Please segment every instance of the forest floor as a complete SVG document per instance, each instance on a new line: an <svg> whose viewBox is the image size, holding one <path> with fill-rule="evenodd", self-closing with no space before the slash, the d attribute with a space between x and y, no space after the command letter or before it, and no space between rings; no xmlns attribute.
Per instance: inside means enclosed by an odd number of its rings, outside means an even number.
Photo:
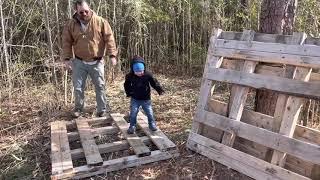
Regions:
<svg viewBox="0 0 320 180"><path fill-rule="evenodd" d="M63 94L60 92L55 92L53 86L47 85L45 86L30 87L27 89L20 89L15 91L11 102L5 101L1 103L0 112L0 179L49 179L51 172L50 147L50 122L60 120L71 120L70 112L72 109L72 104L65 106L63 102ZM201 79L188 77L168 77L161 75L157 77L163 86L166 92L163 96L158 96L154 91L152 96L154 112L156 117L158 126L177 146L180 153L180 157L164 161L158 162L118 171L94 177L89 179L193 179L240 180L252 179L205 157L188 150L186 147L186 142L191 128L192 120L199 92ZM125 97L123 86L123 78L120 77L113 82L107 84L107 91L109 102L113 112L128 114L129 108L129 99ZM86 92L86 106L87 116L94 116L95 106L95 98L94 91L91 85ZM220 91L223 93L223 86Z"/></svg>

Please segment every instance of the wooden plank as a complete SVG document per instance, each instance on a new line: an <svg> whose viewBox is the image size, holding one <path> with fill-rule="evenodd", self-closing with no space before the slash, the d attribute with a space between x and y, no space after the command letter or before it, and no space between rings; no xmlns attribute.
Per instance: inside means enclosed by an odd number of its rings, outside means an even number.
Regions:
<svg viewBox="0 0 320 180"><path fill-rule="evenodd" d="M320 46L320 38L311 37L311 36L307 38L305 42L305 44L311 44Z"/></svg>
<svg viewBox="0 0 320 180"><path fill-rule="evenodd" d="M307 177L311 177L312 175L312 170L314 165L313 163L304 161L296 157L288 155L287 160L286 158L286 162L284 166L284 167L292 171L300 174Z"/></svg>
<svg viewBox="0 0 320 180"><path fill-rule="evenodd" d="M158 148L159 150L164 151L176 149L176 145L170 140L167 137L159 128L157 131L151 131L148 126L148 122L147 117L140 112L137 117L137 123L140 128L151 140Z"/></svg>
<svg viewBox="0 0 320 180"><path fill-rule="evenodd" d="M169 151L163 152L159 150L157 151L152 151L150 156L138 157L134 155L111 160L107 161L104 161L102 166L100 167L92 167L85 165L86 166L75 167L74 169L74 173L65 173L52 176L52 178L61 179L68 179L66 178L79 179L89 177L97 175L128 168L150 163L169 159L174 158L179 156L179 153L176 151Z"/></svg>
<svg viewBox="0 0 320 180"><path fill-rule="evenodd" d="M274 119L272 116L270 116L257 112L246 109L244 109L241 119L241 121L255 126L258 127L270 130L272 130L273 126L272 126ZM259 158L261 159L265 159L268 149L264 146L248 140L238 137L237 137L235 141L234 148ZM226 116L227 109L227 105L226 103L215 100L212 99L209 103L210 109L210 111L218 114L224 116ZM215 139L213 139L219 142L221 142ZM220 129L217 130L221 131Z"/></svg>
<svg viewBox="0 0 320 180"><path fill-rule="evenodd" d="M255 70L255 73L260 74L271 76L284 77L285 69L281 67L276 67L258 64ZM223 64L222 62L221 68L233 70L240 70L240 67L242 63L243 65L243 60L236 60L224 59ZM320 73L312 72L311 75L309 82L318 82L319 84L320 78Z"/></svg>
<svg viewBox="0 0 320 180"><path fill-rule="evenodd" d="M299 125L297 125L295 131L294 136L292 137L308 142L313 143L319 145L320 145L320 131L315 129L314 129Z"/></svg>
<svg viewBox="0 0 320 180"><path fill-rule="evenodd" d="M52 122L51 125L51 156L52 170L52 174L57 174L62 173L63 170L61 169L63 168L62 161L62 157L60 142L60 136L61 132L60 127L60 122L58 121L56 122Z"/></svg>
<svg viewBox="0 0 320 180"><path fill-rule="evenodd" d="M301 56L308 57L318 57L319 59L320 55L319 50L320 50L320 46L315 45L301 44L300 42L304 41L306 37L306 35L303 36L305 37L299 37L304 39L294 39L297 41L295 42L289 42L288 44L274 43L270 43L254 41L250 41L250 43L249 43L245 41L231 40L227 40L219 39L216 41L216 48L220 48L227 49L242 51L254 51L258 53L261 52L280 54L284 54ZM299 35L304 33L295 33ZM295 38L293 35L292 38ZM316 64L320 64L318 63L313 63Z"/></svg>
<svg viewBox="0 0 320 180"><path fill-rule="evenodd" d="M255 33L254 39L252 40L261 42L278 43L286 43L290 41L291 39L291 35L273 34L259 33ZM219 39L232 40L240 40L241 36L242 36L242 32L224 31L223 31Z"/></svg>
<svg viewBox="0 0 320 180"><path fill-rule="evenodd" d="M257 89L267 89L279 92L287 93L288 94L303 97L308 97L316 99L320 99L320 83L300 81L278 77L278 78L270 76L263 76L265 75L247 73L236 71L224 69L220 69L212 68L207 75L206 75L208 79L218 81L229 83L237 84L251 87Z"/></svg>
<svg viewBox="0 0 320 180"><path fill-rule="evenodd" d="M256 143L240 137L236 137L235 144L234 142L233 148L241 151L248 154L260 159L264 160L265 158L266 151L268 148L264 146L260 145Z"/></svg>
<svg viewBox="0 0 320 180"><path fill-rule="evenodd" d="M269 130L273 130L273 123L274 118L270 116L253 111L245 109L242 116L241 121L249 124ZM249 154L261 159L265 159L267 149L260 149L265 146L260 145L248 140L242 139L242 141L238 138L235 143L234 148L235 148ZM302 126L297 124L294 135L294 138L302 141L320 145L320 131ZM221 115L226 116L227 109L227 105L226 103L215 100L212 99L209 104L210 107L210 111ZM305 171L309 171L309 167L305 166L311 162L300 161L300 163L296 165L297 167L291 168L294 167L289 165L285 167L290 167L292 171L297 172L297 169L307 168ZM295 157L289 155L287 159L288 162L294 161ZM314 177L319 177L319 174L316 174L317 170L314 170ZM311 168L315 169L319 169L319 165L315 165ZM311 174L305 174L306 176L311 177Z"/></svg>
<svg viewBox="0 0 320 180"><path fill-rule="evenodd" d="M293 172L287 170L278 166L274 165L259 159L232 148L216 142L210 139L204 137L194 133L190 133L190 140L187 145L190 149L195 151L216 161L232 168L253 178L261 180L279 179L284 180L290 179L291 180L296 180L309 179Z"/></svg>
<svg viewBox="0 0 320 180"><path fill-rule="evenodd" d="M286 106L283 108L284 112L282 118L281 125L279 133L291 137L293 136L295 129L304 100L304 99L291 96L289 96L287 100ZM293 78L296 80L309 81L311 74L312 70L311 68L297 67ZM284 166L286 157L285 153L274 151L272 156L271 163L276 164L282 166ZM301 39L300 43L303 43L306 38L306 34L302 33L303 34L296 34L298 33L294 34L293 38L296 37L297 39Z"/></svg>
<svg viewBox="0 0 320 180"><path fill-rule="evenodd" d="M313 144L294 139L271 131L238 121L235 121L231 119L211 112L203 111L202 118L198 118L201 123L221 129L225 131L232 132L237 136L244 138L262 145L284 152L316 164L320 164L320 155L319 150L320 146Z"/></svg>
<svg viewBox="0 0 320 180"><path fill-rule="evenodd" d="M124 120L123 115L119 114L111 114L111 116L120 130L120 131L126 139L138 157L147 156L149 156L151 153L149 149L136 134L129 134L128 135L127 130L129 126L128 123Z"/></svg>
<svg viewBox="0 0 320 180"><path fill-rule="evenodd" d="M215 48L215 50L214 55L219 56L226 58L238 59L247 60L253 61L270 63L283 64L288 64L297 66L313 68L318 69L320 68L320 63L318 60L319 57L303 56L294 55L286 54L281 54L265 52L249 51L242 51L234 49Z"/></svg>
<svg viewBox="0 0 320 180"><path fill-rule="evenodd" d="M285 112L287 107L286 106L288 99L289 96L285 94L278 94L277 103L276 101L276 106L274 114L273 131L275 132L279 132L281 124L282 121L284 116L284 112ZM307 36L305 33L298 33L294 32L291 40L288 44L295 44L302 45L304 42ZM286 65L282 77L293 79L294 74L296 70L296 69L294 66ZM270 149L268 154L266 155L266 159L268 162L272 162L273 150Z"/></svg>
<svg viewBox="0 0 320 180"><path fill-rule="evenodd" d="M244 109L241 119L242 122L253 125L257 127L260 127L265 129L272 130L272 123L274 120L275 119L271 116L267 115L261 113L246 109ZM223 116L226 116L227 110L227 103L222 102L217 100L211 99L209 103L210 111Z"/></svg>
<svg viewBox="0 0 320 180"><path fill-rule="evenodd" d="M88 165L96 166L97 165L101 165L103 162L102 158L99 151L97 144L95 142L94 137L92 133L92 130L87 121L82 120L84 119L78 119L80 120L76 120L76 122L78 129L81 141L82 146L85 154L86 160Z"/></svg>
<svg viewBox="0 0 320 180"><path fill-rule="evenodd" d="M96 137L102 135L110 135L115 134L119 132L119 129L115 127L111 126L107 126L107 127L96 128L92 128L91 132L94 137ZM68 135L69 142L73 142L81 139L80 138L80 137L78 132L69 132Z"/></svg>
<svg viewBox="0 0 320 180"><path fill-rule="evenodd" d="M96 118L85 119L85 122L86 120L89 124L90 125L102 125L110 123L112 123L112 119L108 117L94 117ZM66 122L67 128L76 128L76 121L74 120L70 121L68 121Z"/></svg>
<svg viewBox="0 0 320 180"><path fill-rule="evenodd" d="M205 76L210 68L218 68L221 66L223 59L222 57L218 57L213 55L214 47L215 47L215 43L219 36L221 35L222 31L221 29L216 29L214 32L213 36L211 36L210 41L207 57L202 80L201 82L200 93L197 105L196 107L197 107L194 117L194 119L197 119L197 115L198 117L200 111L206 108L207 104L207 102L211 94L211 90L215 89L214 88L214 85L213 85L211 80L208 80ZM192 126L192 132L195 132L199 134L202 134L203 129L203 125L199 124L197 121L193 121Z"/></svg>
<svg viewBox="0 0 320 180"><path fill-rule="evenodd" d="M130 147L129 143L125 140L121 140L123 141L118 141L110 143L104 144L99 144L98 147L100 154L102 154L114 152L125 150L129 149ZM81 148L77 149L71 150L71 155L73 160L75 160L80 159L85 157L85 155L83 149L84 148ZM151 140L146 136L142 137L141 136L141 140L146 144L151 144Z"/></svg>
<svg viewBox="0 0 320 180"><path fill-rule="evenodd" d="M312 68L319 68L320 64L318 60L320 56L319 52L320 46L310 45L305 45L303 46L299 45L295 45L272 43L267 43L252 41L251 43L247 43L242 41L228 40L217 40L214 54L217 56L222 56L228 58L243 59L262 62L266 62L286 64Z"/></svg>
<svg viewBox="0 0 320 180"><path fill-rule="evenodd" d="M67 135L66 123L63 121L59 121L51 123L51 140L52 164L52 174L55 174L64 172L68 171L72 171L73 167L69 145Z"/></svg>
<svg viewBox="0 0 320 180"><path fill-rule="evenodd" d="M241 119L242 113L247 99L247 95L250 89L251 88L235 85L233 85L230 98L229 105L228 117L235 120L236 121L240 121ZM241 69L242 72L251 73L253 73L255 69L257 63L255 62L249 61L245 61L243 66ZM222 144L224 144L228 146L232 146L234 142L235 138L234 134L230 134L225 132L222 138ZM242 40L247 42L245 43L251 43L255 33L254 31L245 30L242 35L241 41Z"/></svg>
<svg viewBox="0 0 320 180"><path fill-rule="evenodd" d="M206 137L214 140L218 142L222 142L221 141L223 135L223 131L219 129L204 125L203 128L202 135Z"/></svg>

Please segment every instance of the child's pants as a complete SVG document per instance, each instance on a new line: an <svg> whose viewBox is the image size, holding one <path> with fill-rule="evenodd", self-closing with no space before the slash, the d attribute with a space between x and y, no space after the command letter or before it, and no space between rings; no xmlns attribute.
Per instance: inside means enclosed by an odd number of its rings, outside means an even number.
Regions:
<svg viewBox="0 0 320 180"><path fill-rule="evenodd" d="M130 111L130 126L136 126L136 123L137 115L139 111L139 110L140 105L146 114L148 118L148 120L149 126L155 123L151 102L151 100L137 100L133 98L131 98Z"/></svg>

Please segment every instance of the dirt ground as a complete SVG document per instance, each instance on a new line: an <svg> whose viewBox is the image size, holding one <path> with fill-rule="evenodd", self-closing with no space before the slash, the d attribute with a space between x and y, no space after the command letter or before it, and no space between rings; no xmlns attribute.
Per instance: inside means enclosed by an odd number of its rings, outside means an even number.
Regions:
<svg viewBox="0 0 320 180"><path fill-rule="evenodd" d="M31 87L27 89L16 89L11 102L5 101L1 103L0 112L0 179L49 179L51 172L50 149L50 130L49 123L58 120L71 120L70 111L72 108L72 104L64 105L63 97L63 92L55 92L51 85ZM188 179L238 180L252 179L205 157L188 150L186 146L187 137L191 127L192 119L198 96L200 85L200 78L156 76L164 87L166 93L162 96L158 96L154 91L152 96L154 112L156 117L158 126L177 146L180 153L180 157L172 159L110 173L94 177L87 179L173 179L177 180ZM123 78L119 78L106 86L109 102L113 112L127 114L129 110L129 99L125 97L123 86ZM89 86L86 95L86 116L94 116L95 104L95 96L91 85Z"/></svg>

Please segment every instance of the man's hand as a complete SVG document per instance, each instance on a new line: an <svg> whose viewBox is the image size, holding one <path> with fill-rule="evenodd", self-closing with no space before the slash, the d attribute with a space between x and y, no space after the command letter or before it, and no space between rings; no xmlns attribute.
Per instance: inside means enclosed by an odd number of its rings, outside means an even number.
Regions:
<svg viewBox="0 0 320 180"><path fill-rule="evenodd" d="M115 66L117 63L117 59L115 57L111 57L110 59L113 66Z"/></svg>
<svg viewBox="0 0 320 180"><path fill-rule="evenodd" d="M70 60L65 60L64 63L64 69L67 70L72 70L72 66L71 65L72 61Z"/></svg>

